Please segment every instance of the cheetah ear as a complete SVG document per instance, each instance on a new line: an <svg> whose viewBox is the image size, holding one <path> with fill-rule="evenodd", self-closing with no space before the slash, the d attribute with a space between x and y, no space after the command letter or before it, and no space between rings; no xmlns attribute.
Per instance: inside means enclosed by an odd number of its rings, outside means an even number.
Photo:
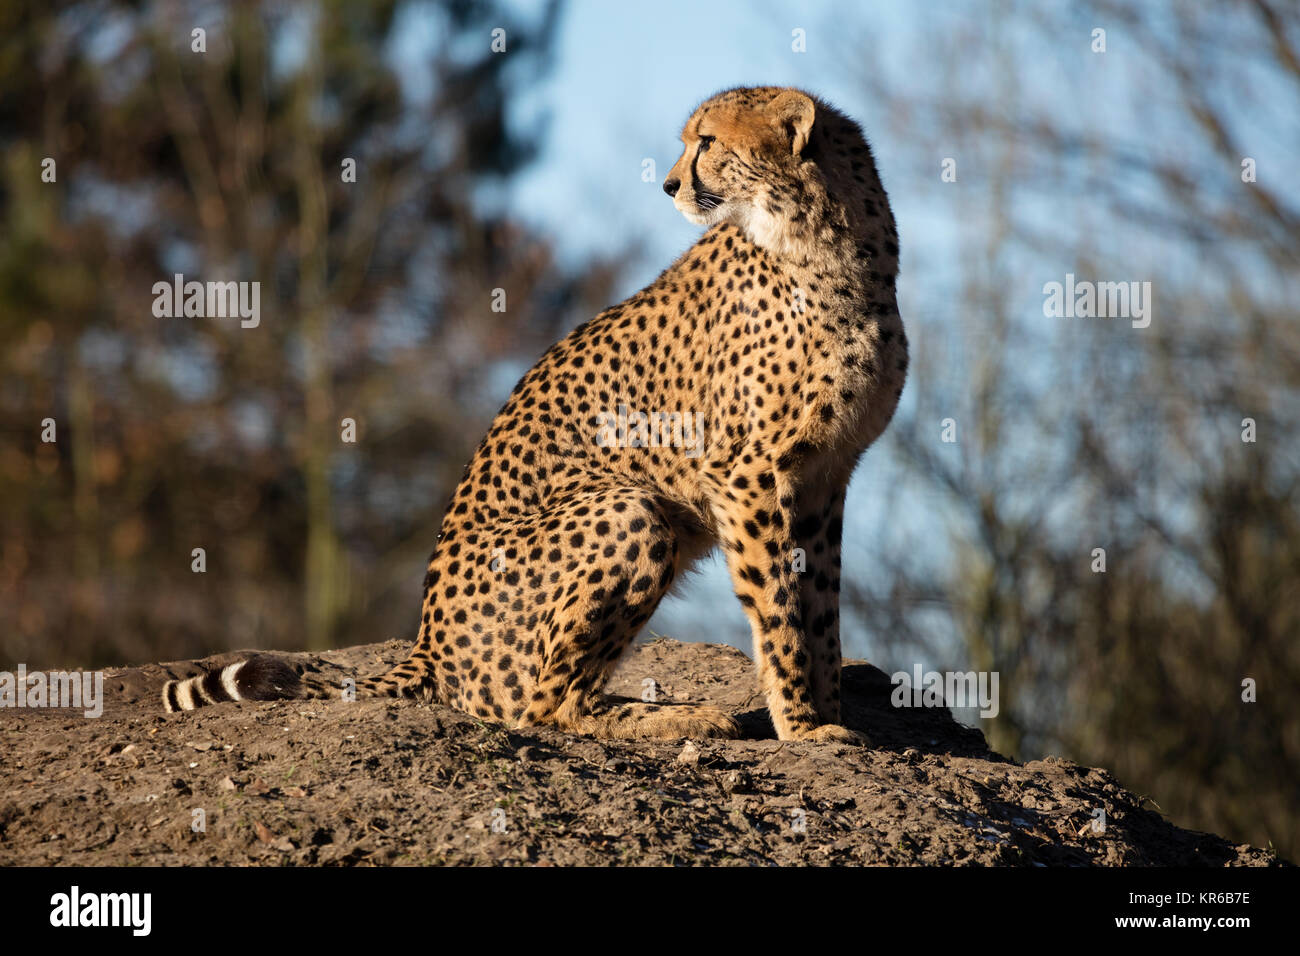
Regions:
<svg viewBox="0 0 1300 956"><path fill-rule="evenodd" d="M791 89L783 91L768 104L767 111L774 121L791 140L792 155L798 156L807 144L815 116L815 106L812 99L800 91Z"/></svg>

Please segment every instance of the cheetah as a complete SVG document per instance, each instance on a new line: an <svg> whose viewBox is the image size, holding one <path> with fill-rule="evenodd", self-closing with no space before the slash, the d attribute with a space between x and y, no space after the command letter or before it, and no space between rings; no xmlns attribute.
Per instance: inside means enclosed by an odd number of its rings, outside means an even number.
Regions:
<svg viewBox="0 0 1300 956"><path fill-rule="evenodd" d="M357 682L358 693L436 700L490 721L612 738L735 737L740 731L733 717L709 705L618 700L600 694L608 676L665 594L691 565L719 545L752 632L759 681L778 739L867 743L841 723L840 548L846 487L857 462L895 414L908 366L908 346L895 300L899 235L869 147L858 124L817 97L793 88L755 87L718 92L693 111L681 134L683 150L662 186L686 220L707 228L702 237L646 288L581 325L548 350L517 384L469 462L446 510L425 577L420 631L408 658L385 674ZM232 699L325 696L339 691L312 685L275 656L258 655L201 677L167 683L163 699L169 712Z"/></svg>

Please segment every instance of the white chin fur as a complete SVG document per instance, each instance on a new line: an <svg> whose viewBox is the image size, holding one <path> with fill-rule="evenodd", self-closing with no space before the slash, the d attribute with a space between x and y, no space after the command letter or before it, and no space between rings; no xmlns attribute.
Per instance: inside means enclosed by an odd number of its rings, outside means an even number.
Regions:
<svg viewBox="0 0 1300 956"><path fill-rule="evenodd" d="M782 245L783 231L781 223L760 208L750 205L743 211L737 222L753 243L764 248L776 250Z"/></svg>
<svg viewBox="0 0 1300 956"><path fill-rule="evenodd" d="M692 203L687 206L675 206L685 219L694 224L704 226L710 226L723 221L728 218L731 211L731 204L724 203L712 209L702 211Z"/></svg>
<svg viewBox="0 0 1300 956"><path fill-rule="evenodd" d="M791 251L789 239L785 223L753 204L742 202L725 202L713 209L701 210L691 202L677 208L687 220L694 224L707 227L726 221L732 222L742 230L749 239L757 245L774 253L783 254Z"/></svg>

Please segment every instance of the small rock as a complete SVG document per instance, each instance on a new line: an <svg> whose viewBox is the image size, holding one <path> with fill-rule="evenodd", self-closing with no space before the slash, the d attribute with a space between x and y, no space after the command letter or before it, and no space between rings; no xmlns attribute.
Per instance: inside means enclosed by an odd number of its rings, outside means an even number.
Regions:
<svg viewBox="0 0 1300 956"><path fill-rule="evenodd" d="M697 765L700 758L700 750L692 741L687 740L676 759L677 763L690 766Z"/></svg>
<svg viewBox="0 0 1300 956"><path fill-rule="evenodd" d="M724 775L721 781L722 789L729 794L739 793L746 793L751 791L753 786L752 776L746 771L741 769L732 769Z"/></svg>
<svg viewBox="0 0 1300 956"><path fill-rule="evenodd" d="M230 776L226 776L218 784L220 790L227 791L234 791L238 789L237 785Z"/></svg>
<svg viewBox="0 0 1300 956"><path fill-rule="evenodd" d="M282 852L291 852L296 848L293 843L286 838L282 837L276 837L265 825L260 822L255 822L255 831L258 839L272 848Z"/></svg>

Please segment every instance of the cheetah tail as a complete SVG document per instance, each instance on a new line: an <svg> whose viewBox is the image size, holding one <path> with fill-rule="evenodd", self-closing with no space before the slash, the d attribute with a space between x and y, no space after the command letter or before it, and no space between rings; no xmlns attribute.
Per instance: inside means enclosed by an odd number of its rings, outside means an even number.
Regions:
<svg viewBox="0 0 1300 956"><path fill-rule="evenodd" d="M216 703L237 700L272 700L323 697L329 695L329 688L304 682L291 666L275 656L260 654L192 678L168 681L161 692L166 712L186 711Z"/></svg>

